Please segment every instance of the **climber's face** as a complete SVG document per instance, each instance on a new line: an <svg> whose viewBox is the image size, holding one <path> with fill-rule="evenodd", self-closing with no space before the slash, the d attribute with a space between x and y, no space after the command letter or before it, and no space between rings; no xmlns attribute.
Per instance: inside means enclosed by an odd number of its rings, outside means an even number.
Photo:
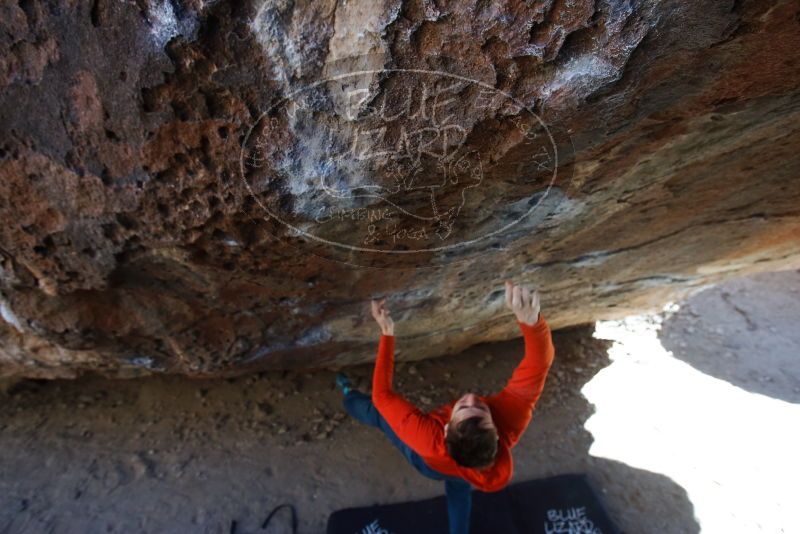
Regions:
<svg viewBox="0 0 800 534"><path fill-rule="evenodd" d="M451 417L444 431L451 425L455 427L462 421L476 416L482 418L481 426L488 428L495 428L489 406L476 395L472 393L467 393L457 400L453 407Z"/></svg>

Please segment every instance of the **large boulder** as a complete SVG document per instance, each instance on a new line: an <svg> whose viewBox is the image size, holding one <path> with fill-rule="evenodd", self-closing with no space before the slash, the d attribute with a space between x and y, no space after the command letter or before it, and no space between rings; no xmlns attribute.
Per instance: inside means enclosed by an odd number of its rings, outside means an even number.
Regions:
<svg viewBox="0 0 800 534"><path fill-rule="evenodd" d="M4 1L0 9L0 192L0 375L69 378L87 370L120 377L159 372L225 376L259 369L337 367L371 360L379 331L368 314L368 299L386 294L397 325L398 359L419 359L458 351L470 345L518 335L517 325L503 306L503 279L541 287L544 314L554 329L649 309L728 276L800 266L800 5L796 0L762 1L707 0L527 2L182 0Z"/></svg>

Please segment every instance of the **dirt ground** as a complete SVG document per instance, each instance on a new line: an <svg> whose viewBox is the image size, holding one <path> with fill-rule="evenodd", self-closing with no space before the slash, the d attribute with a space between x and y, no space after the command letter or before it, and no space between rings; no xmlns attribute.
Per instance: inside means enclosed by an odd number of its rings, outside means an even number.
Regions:
<svg viewBox="0 0 800 534"><path fill-rule="evenodd" d="M206 533L289 532L287 513L263 532L259 526L273 506L288 502L297 506L300 533L323 533L330 512L345 507L413 500L443 494L442 484L420 476L377 429L362 426L346 417L330 371L312 373L276 372L224 380L192 380L166 376L115 382L92 376L73 381L22 381L0 391L0 533L191 532ZM594 325L555 332L556 360L531 425L514 451L516 481L564 473L586 472L622 531L630 533L692 533L701 530L686 490L666 476L588 454L593 437L583 426L595 410L579 390L609 363L610 342L594 338ZM800 402L799 321L800 273L790 272L737 280L694 296L663 324L662 341L680 360L734 385L795 403ZM477 346L458 355L397 366L395 387L422 407L431 409L468 391L486 394L500 389L523 354L522 338ZM369 389L372 365L348 369L364 391Z"/></svg>

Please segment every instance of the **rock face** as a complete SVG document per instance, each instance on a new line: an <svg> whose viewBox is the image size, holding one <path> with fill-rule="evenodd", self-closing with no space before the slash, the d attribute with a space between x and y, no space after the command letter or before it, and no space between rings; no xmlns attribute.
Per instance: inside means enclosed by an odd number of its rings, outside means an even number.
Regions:
<svg viewBox="0 0 800 534"><path fill-rule="evenodd" d="M0 125L0 375L67 378L88 370L119 377L158 372L227 376L259 369L332 367L370 361L379 332L368 314L368 298L387 294L397 325L398 359L418 359L458 351L472 344L519 335L513 317L503 310L502 283L506 278L542 288L544 314L555 329L656 306L728 276L800 265L800 8L796 1L660 1L644 3L578 0L571 2L304 1L296 2L165 0L70 2L25 1L0 6Z"/></svg>

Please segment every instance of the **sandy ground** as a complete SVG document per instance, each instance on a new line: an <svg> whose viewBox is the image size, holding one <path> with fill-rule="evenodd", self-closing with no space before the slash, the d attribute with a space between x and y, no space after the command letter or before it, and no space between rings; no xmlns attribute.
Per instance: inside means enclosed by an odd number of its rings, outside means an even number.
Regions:
<svg viewBox="0 0 800 534"><path fill-rule="evenodd" d="M258 527L273 507L286 501L297 506L301 532L323 533L328 515L339 508L433 497L443 493L442 484L419 476L378 430L360 425L346 417L331 372L304 373L278 372L224 380L191 380L166 376L115 382L92 376L73 381L23 381L0 392L0 533L203 532L235 532L288 532L288 514L263 531ZM622 341L597 339L594 325L555 333L556 360L531 426L514 450L516 481L563 473L587 472L618 525L627 533L680 533L711 532L684 487L672 479L685 479L638 457L631 460L615 443L653 432L624 422L627 407L642 404L623 388L638 381L635 366L622 375L607 374L634 355L612 356ZM672 359L733 388L796 406L800 398L800 337L800 273L788 272L735 281L695 296L673 313L659 317L658 337ZM480 345L454 356L397 366L396 388L423 407L432 408L470 390L484 394L499 390L522 355L522 338L506 342ZM347 370L367 390L373 367L363 366ZM597 411L580 391L596 376ZM677 463L699 461L691 449L681 449ZM591 416L601 453L593 451L593 435L584 427ZM620 392L611 399L621 404L605 408L609 385ZM758 462L756 456L741 458L739 465ZM616 323L617 333L630 325Z"/></svg>

